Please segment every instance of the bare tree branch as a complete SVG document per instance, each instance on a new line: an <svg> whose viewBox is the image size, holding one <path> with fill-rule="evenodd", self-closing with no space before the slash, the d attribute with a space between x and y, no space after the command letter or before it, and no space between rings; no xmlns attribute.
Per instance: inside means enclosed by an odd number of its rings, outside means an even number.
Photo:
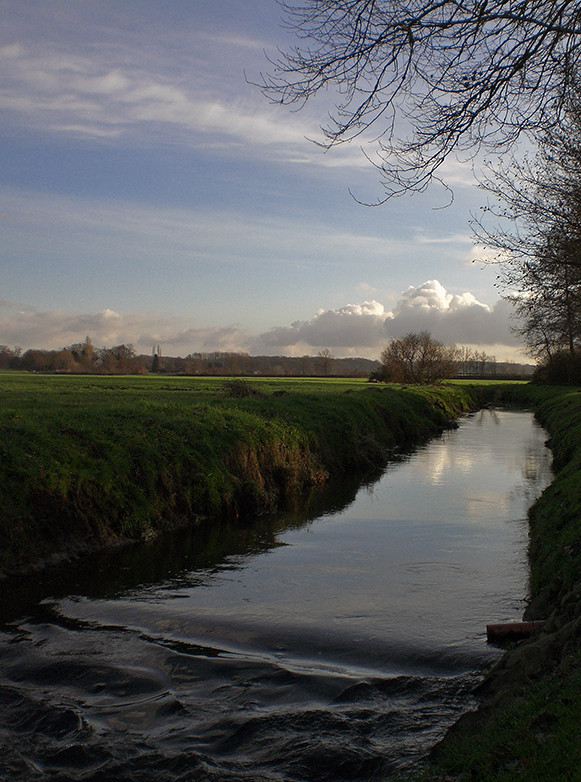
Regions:
<svg viewBox="0 0 581 782"><path fill-rule="evenodd" d="M454 151L509 148L522 134L536 134L558 126L562 115L563 73L579 64L581 40L581 5L571 0L324 0L280 1L286 23L300 43L271 62L273 70L263 78L262 89L275 102L301 106L315 95L333 86L338 96L335 109L323 131L324 144L329 147L354 139L373 128L379 145L386 196L425 190L446 158Z"/></svg>
<svg viewBox="0 0 581 782"><path fill-rule="evenodd" d="M479 218L472 222L477 241L496 252L500 261L498 283L515 306L517 325L515 331L523 337L531 353L538 357L551 358L552 354L563 349L573 356L581 342L581 102L579 98L579 82L575 74L568 74L570 87L563 95L563 117L561 126L539 138L539 151L533 160L513 161L493 167L481 183L491 199Z"/></svg>

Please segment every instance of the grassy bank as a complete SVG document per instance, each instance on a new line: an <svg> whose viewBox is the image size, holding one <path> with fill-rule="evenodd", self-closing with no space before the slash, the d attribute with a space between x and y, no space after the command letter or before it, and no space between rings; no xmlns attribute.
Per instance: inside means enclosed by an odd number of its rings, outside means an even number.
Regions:
<svg viewBox="0 0 581 782"><path fill-rule="evenodd" d="M538 638L513 646L479 688L482 701L479 711L463 717L433 753L429 767L417 780L478 780L496 782L503 780L568 780L580 778L581 750L579 727L581 716L581 390L568 388L546 388L527 385L503 388L503 402L532 407L549 434L553 453L555 478L529 512L530 528L531 605L527 612L528 618L547 618L545 630Z"/></svg>
<svg viewBox="0 0 581 782"><path fill-rule="evenodd" d="M0 523L0 572L24 567L56 553L69 552L122 539L142 539L155 535L168 526L226 515L240 518L272 509L334 475L381 465L391 450L429 438L475 404L476 391L464 386L430 389L377 387L360 380L270 380L225 381L219 378L45 376L7 373L0 376L0 489L2 500Z"/></svg>
<svg viewBox="0 0 581 782"><path fill-rule="evenodd" d="M228 515L240 520L299 498L329 476L381 466L391 451L427 439L449 425L458 415L488 401L534 408L550 435L557 475L530 512L531 618L548 618L547 631L535 640L512 648L481 688L482 709L462 719L437 750L422 780L557 780L574 778L581 759L578 738L581 698L581 391L519 384L455 384L434 389L381 387L358 380L248 380L241 383L205 378L38 376L0 373L0 572L29 565L55 552L66 552L125 539L140 539L157 535L169 526Z"/></svg>

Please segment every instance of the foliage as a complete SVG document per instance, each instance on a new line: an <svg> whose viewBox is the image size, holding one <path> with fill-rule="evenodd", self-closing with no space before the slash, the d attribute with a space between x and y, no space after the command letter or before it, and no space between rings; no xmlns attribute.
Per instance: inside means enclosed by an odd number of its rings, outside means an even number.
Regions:
<svg viewBox="0 0 581 782"><path fill-rule="evenodd" d="M410 333L401 338L392 339L382 352L381 357L381 369L382 379L388 382L420 384L428 384L440 382L455 375L457 355L456 349L433 339L427 330L416 334Z"/></svg>
<svg viewBox="0 0 581 782"><path fill-rule="evenodd" d="M109 348L93 346L88 335L83 343L75 343L60 350L29 349L23 354L19 348L12 350L7 346L0 344L0 369L22 369L35 372L57 372L101 374L130 374L161 373L170 374L236 376L244 375L277 376L327 376L332 374L347 377L366 377L378 363L370 359L360 358L334 358L328 349L324 349L316 356L305 355L300 357L278 356L251 356L246 353L224 352L191 353L186 356L164 356L162 361L160 346L156 346L154 355L136 355L133 345L120 345Z"/></svg>
<svg viewBox="0 0 581 782"><path fill-rule="evenodd" d="M535 379L553 385L581 385L581 349L577 348L573 354L567 351L563 351L551 356L541 363L535 373Z"/></svg>
<svg viewBox="0 0 581 782"><path fill-rule="evenodd" d="M263 395L253 384L239 378L228 380L223 383L222 388L226 395L235 398L241 398L250 396Z"/></svg>
<svg viewBox="0 0 581 782"><path fill-rule="evenodd" d="M296 32L299 44L273 62L272 73L264 78L262 88L275 103L303 104L319 92L337 87L337 109L324 131L327 146L353 139L370 127L380 143L380 168L384 174L387 196L426 188L450 153L462 150L478 151L482 146L505 149L524 133L536 137L540 131L557 128L561 117L564 72L578 61L581 38L578 3L573 0L533 0L527 3L510 0L470 0L460 3L455 0L300 0L280 0L287 26ZM401 138L405 128L409 129L409 136Z"/></svg>
<svg viewBox="0 0 581 782"><path fill-rule="evenodd" d="M539 782L543 780L575 780L581 757L578 737L579 711L581 704L581 661L578 653L568 655L549 673L538 682L530 682L530 688L495 710L488 721L478 721L478 727L467 734L461 730L445 741L435 762L422 774L412 776L418 782L443 782L447 780L477 780L481 782Z"/></svg>

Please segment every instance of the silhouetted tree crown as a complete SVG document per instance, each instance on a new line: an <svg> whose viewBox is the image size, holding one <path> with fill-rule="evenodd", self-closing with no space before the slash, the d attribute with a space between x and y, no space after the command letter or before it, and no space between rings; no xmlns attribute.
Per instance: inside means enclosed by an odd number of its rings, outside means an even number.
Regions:
<svg viewBox="0 0 581 782"><path fill-rule="evenodd" d="M419 384L427 384L438 383L455 375L457 367L457 352L455 346L447 346L431 337L428 331L423 331L419 333L410 333L400 338L392 339L382 352L381 359L382 379L387 382Z"/></svg>

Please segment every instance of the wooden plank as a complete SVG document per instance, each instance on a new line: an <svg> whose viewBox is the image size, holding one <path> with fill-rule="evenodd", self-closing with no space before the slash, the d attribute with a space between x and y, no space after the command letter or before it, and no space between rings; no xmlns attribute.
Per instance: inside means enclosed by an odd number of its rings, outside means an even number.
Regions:
<svg viewBox="0 0 581 782"><path fill-rule="evenodd" d="M501 643L528 638L542 629L546 623L545 619L538 621L518 622L487 624L486 628L487 632L487 641Z"/></svg>

